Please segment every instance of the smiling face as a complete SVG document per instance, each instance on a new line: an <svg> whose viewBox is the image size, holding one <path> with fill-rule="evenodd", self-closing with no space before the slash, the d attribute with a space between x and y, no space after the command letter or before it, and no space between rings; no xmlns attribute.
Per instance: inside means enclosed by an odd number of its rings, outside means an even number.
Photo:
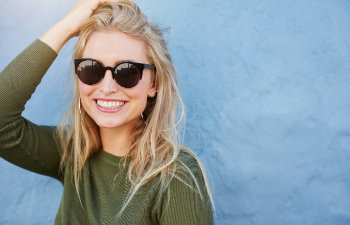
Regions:
<svg viewBox="0 0 350 225"><path fill-rule="evenodd" d="M132 88L125 88L118 85L112 76L112 72L107 70L102 81L95 85L86 85L79 80L79 89L82 106L86 112L95 122L101 128L121 128L132 129L141 118L141 114L144 110L146 106L148 96L152 98L155 94L155 89L152 84L151 79L152 73L151 69L144 69L142 78L136 86ZM113 67L118 63L122 61L129 61L141 63L150 63L147 57L146 50L144 42L119 31L110 31L108 32L95 32L89 39L86 44L82 57L96 59L105 66Z"/></svg>

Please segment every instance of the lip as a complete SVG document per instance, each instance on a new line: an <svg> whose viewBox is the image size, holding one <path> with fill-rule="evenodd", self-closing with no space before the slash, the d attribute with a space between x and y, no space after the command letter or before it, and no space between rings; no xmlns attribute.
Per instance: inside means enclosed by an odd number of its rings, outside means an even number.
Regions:
<svg viewBox="0 0 350 225"><path fill-rule="evenodd" d="M98 99L94 99L95 104L98 109L99 110L106 113L112 113L117 112L123 109L125 105L127 105L128 102L124 100L116 99L112 99L96 98ZM125 102L122 106L112 109L108 109L104 108L97 104L97 100L108 101L121 101Z"/></svg>

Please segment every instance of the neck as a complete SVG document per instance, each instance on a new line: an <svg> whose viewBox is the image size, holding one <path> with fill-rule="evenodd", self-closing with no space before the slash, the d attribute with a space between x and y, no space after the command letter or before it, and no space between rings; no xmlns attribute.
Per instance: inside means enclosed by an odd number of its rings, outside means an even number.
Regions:
<svg viewBox="0 0 350 225"><path fill-rule="evenodd" d="M129 148L131 144L131 138L130 140L132 130L129 128L108 128L100 127L99 130L100 130L100 134L101 142L103 150L114 155L119 156L124 156L129 153L128 152Z"/></svg>

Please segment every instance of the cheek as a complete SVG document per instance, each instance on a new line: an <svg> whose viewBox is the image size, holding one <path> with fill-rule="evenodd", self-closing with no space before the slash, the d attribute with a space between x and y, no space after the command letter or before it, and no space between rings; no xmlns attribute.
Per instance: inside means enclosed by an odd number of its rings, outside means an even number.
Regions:
<svg viewBox="0 0 350 225"><path fill-rule="evenodd" d="M143 106L147 100L147 92L145 87L139 87L132 90L125 91L130 100L135 100L137 103L142 105Z"/></svg>
<svg viewBox="0 0 350 225"><path fill-rule="evenodd" d="M140 82L138 85L138 87L133 90L131 88L130 93L132 94L139 99L143 101L147 101L147 98L151 88L151 79L149 75L147 74Z"/></svg>
<svg viewBox="0 0 350 225"><path fill-rule="evenodd" d="M87 85L82 83L82 82L79 81L79 92L81 100L84 105L87 105L85 104L91 94L95 91L96 87L94 86Z"/></svg>
<svg viewBox="0 0 350 225"><path fill-rule="evenodd" d="M139 84L136 88L128 90L125 90L125 92L131 102L133 106L133 110L135 110L135 113L139 113L138 114L143 112L146 106L147 102L148 90L148 86L143 83L139 83Z"/></svg>
<svg viewBox="0 0 350 225"><path fill-rule="evenodd" d="M81 97L88 95L89 95L89 93L93 92L92 88L91 88L92 86L87 85L82 83L82 82L79 81L79 92Z"/></svg>

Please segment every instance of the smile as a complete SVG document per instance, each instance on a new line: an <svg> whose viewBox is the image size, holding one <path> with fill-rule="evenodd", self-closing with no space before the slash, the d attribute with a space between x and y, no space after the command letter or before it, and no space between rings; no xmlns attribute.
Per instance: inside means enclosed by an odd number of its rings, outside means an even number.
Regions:
<svg viewBox="0 0 350 225"><path fill-rule="evenodd" d="M109 101L97 100L96 103L101 107L107 109L114 109L118 108L122 106L127 102L123 101Z"/></svg>

